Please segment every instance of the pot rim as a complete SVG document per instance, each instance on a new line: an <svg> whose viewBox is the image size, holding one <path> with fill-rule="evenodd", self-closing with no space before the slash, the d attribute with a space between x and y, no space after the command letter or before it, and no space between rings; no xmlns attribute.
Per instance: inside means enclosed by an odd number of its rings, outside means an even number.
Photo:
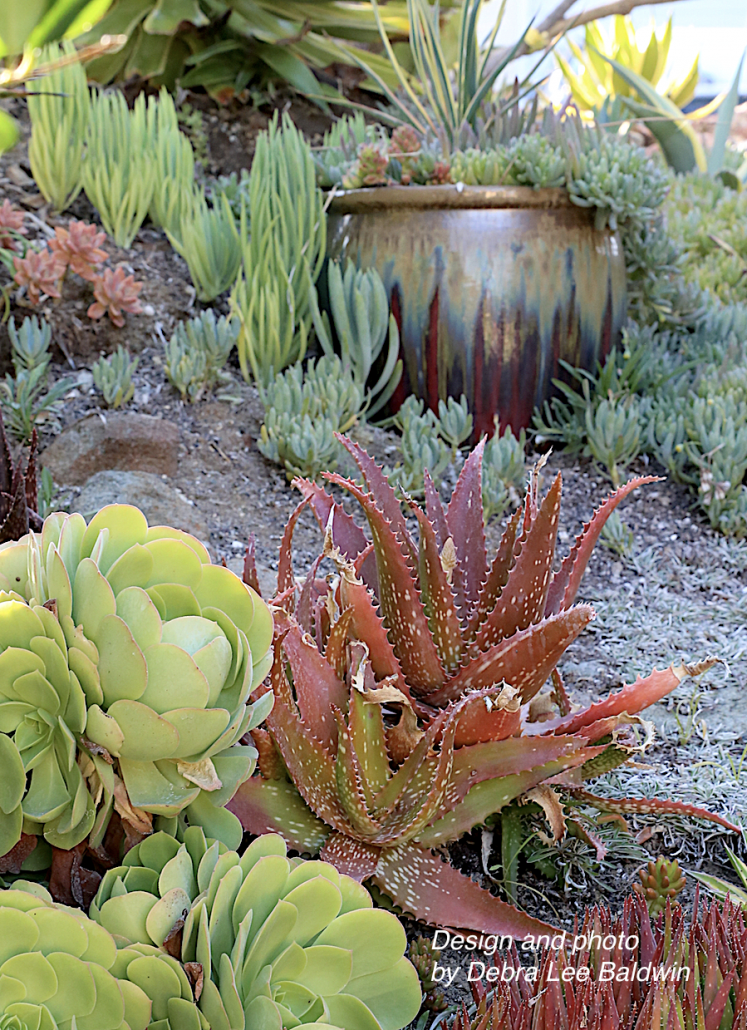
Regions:
<svg viewBox="0 0 747 1030"><path fill-rule="evenodd" d="M420 185L372 187L335 192L329 203L329 212L337 214L354 214L395 209L425 210L494 209L526 208L533 209L552 209L576 207L565 188L546 188L536 189L526 186L473 186L460 184Z"/></svg>

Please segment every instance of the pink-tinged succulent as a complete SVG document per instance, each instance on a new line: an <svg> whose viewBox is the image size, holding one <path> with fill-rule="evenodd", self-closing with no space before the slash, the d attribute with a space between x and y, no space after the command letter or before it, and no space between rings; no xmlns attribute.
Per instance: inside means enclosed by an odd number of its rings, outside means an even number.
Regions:
<svg viewBox="0 0 747 1030"><path fill-rule="evenodd" d="M17 240L13 234L26 235L27 231L23 224L24 220L24 212L15 209L8 199L5 199L0 207L0 248L12 250L17 249Z"/></svg>
<svg viewBox="0 0 747 1030"><path fill-rule="evenodd" d="M102 275L97 275L94 279L94 291L95 301L88 309L87 313L90 318L97 319L108 313L113 324L120 328L125 325L123 312L140 313L142 309L138 299L138 295L144 284L135 280L133 275L126 275L124 267L120 265L113 270L105 269Z"/></svg>
<svg viewBox="0 0 747 1030"><path fill-rule="evenodd" d="M744 912L730 902L701 905L696 895L692 919L688 920L680 905L669 902L657 919L652 920L641 897L627 896L621 914L614 918L608 908L586 908L583 920L561 949L542 948L533 967L522 966L515 948L504 960L497 955L484 966L493 965L495 989L489 994L479 978L471 984L476 1010L469 1014L464 1006L450 1025L450 1030L638 1030L747 1030L747 929Z"/></svg>
<svg viewBox="0 0 747 1030"><path fill-rule="evenodd" d="M66 264L55 254L47 248L40 251L27 250L25 258L15 256L13 260L15 271L14 280L18 286L25 286L30 305L38 305L42 295L57 299L61 298L60 285L66 269Z"/></svg>
<svg viewBox="0 0 747 1030"><path fill-rule="evenodd" d="M531 701L551 675L561 654L594 615L588 605L571 606L592 548L606 517L638 481L618 490L589 523L554 578L551 573L560 498L559 478L540 502L535 474L522 509L510 520L492 567L486 561L481 497L481 444L468 459L447 512L427 482L426 512L412 505L420 529L417 545L383 473L362 449L344 440L360 468L369 490L332 473L326 478L352 493L365 510L374 543L320 487L297 480L305 498L289 521L281 548L276 615L275 661L270 683L276 699L265 730L252 731L262 773L243 784L230 806L250 832L276 831L300 851L316 852L354 879L370 881L406 912L427 923L526 937L549 929L496 898L433 854L541 783L575 788L628 759L626 734L638 713L704 667L673 667L657 672L586 708L571 712L558 677L553 678L561 714L533 722ZM311 504L325 529L325 553L335 561L340 577L333 586L316 579L317 559L296 601L290 557L293 528L306 503ZM626 800L627 809L678 813L730 822L678 802Z"/></svg>
<svg viewBox="0 0 747 1030"><path fill-rule="evenodd" d="M50 249L77 274L88 281L95 282L97 274L96 267L108 258L106 252L100 248L106 237L103 231L99 232L95 225L79 221L71 220L67 229L60 227L55 228L55 238L49 244Z"/></svg>

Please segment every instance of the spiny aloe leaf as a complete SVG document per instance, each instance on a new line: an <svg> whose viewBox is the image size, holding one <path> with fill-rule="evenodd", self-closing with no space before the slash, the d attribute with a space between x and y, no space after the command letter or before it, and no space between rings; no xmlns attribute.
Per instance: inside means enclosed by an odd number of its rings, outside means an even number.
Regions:
<svg viewBox="0 0 747 1030"><path fill-rule="evenodd" d="M347 832L348 823L338 797L334 761L321 742L312 735L307 724L293 711L277 698L267 723L291 777L299 792L313 812L334 828Z"/></svg>
<svg viewBox="0 0 747 1030"><path fill-rule="evenodd" d="M388 521L374 502L372 495L365 492L352 481L336 474L327 474L328 480L348 490L361 504L369 522L376 551L380 585L379 598L382 611L392 637L392 645L405 678L411 687L422 693L440 686L446 677L438 656L411 568Z"/></svg>
<svg viewBox="0 0 747 1030"><path fill-rule="evenodd" d="M338 618L331 627L325 650L325 661L333 669L340 680L344 679L346 662L345 649L353 614L353 607L345 607Z"/></svg>
<svg viewBox="0 0 747 1030"><path fill-rule="evenodd" d="M476 783L524 772L557 760L563 756L579 752L579 742L576 738L567 736L531 738L518 737L486 742L458 749L455 753L451 780L444 799L445 810L455 808Z"/></svg>
<svg viewBox="0 0 747 1030"><path fill-rule="evenodd" d="M381 814L392 811L421 767L426 761L440 739L449 715L448 711L441 711L433 720L407 758L393 774L386 785L378 794L375 799L375 805L377 813Z"/></svg>
<svg viewBox="0 0 747 1030"><path fill-rule="evenodd" d="M404 552L414 565L416 561L416 550L405 521L399 499L381 469L362 447L347 437L336 434L338 439L348 451L358 466L377 507L389 523Z"/></svg>
<svg viewBox="0 0 747 1030"><path fill-rule="evenodd" d="M417 842L426 847L435 847L455 840L476 826L484 823L487 818L530 789L567 769L582 763L592 757L591 749L582 748L578 751L516 774L482 781L473 785L455 808L444 815L418 834Z"/></svg>
<svg viewBox="0 0 747 1030"><path fill-rule="evenodd" d="M522 511L520 507L508 521L490 570L481 590L477 605L470 619L465 635L465 639L472 640L487 616L495 607L499 597L508 580L509 574L514 563L518 531L521 523Z"/></svg>
<svg viewBox="0 0 747 1030"><path fill-rule="evenodd" d="M559 519L561 491L561 478L559 474L553 483L528 531L504 588L493 610L484 621L475 638L476 646L482 650L539 620L544 612Z"/></svg>
<svg viewBox="0 0 747 1030"><path fill-rule="evenodd" d="M423 701L438 706L462 695L465 690L480 688L504 681L519 690L523 703L529 700L540 690L565 650L594 617L594 611L587 605L581 605L532 625L495 645L466 664L442 687L425 695Z"/></svg>
<svg viewBox="0 0 747 1030"><path fill-rule="evenodd" d="M292 566L292 539L296 524L301 513L306 506L307 502L304 498L297 506L291 514L284 530L280 547L277 578L277 591L279 595L295 587L295 579ZM289 610L292 610L293 605L291 601Z"/></svg>
<svg viewBox="0 0 747 1030"><path fill-rule="evenodd" d="M382 827L380 822L372 817L368 811L366 794L371 795L370 785L366 791L363 784L363 778L359 760L347 726L340 712L335 711L338 727L338 743L335 767L337 787L340 801L350 825L353 836L362 836L367 839L376 840Z"/></svg>
<svg viewBox="0 0 747 1030"><path fill-rule="evenodd" d="M465 622L479 599L480 590L487 575L487 558L485 540L481 477L485 442L483 438L469 455L461 471L446 514L446 522L456 550L457 564L453 573L455 592Z"/></svg>
<svg viewBox="0 0 747 1030"><path fill-rule="evenodd" d="M286 781L264 781L261 776L256 775L244 782L226 807L238 817L245 829L254 834L280 833L291 848L306 853L316 854L330 833L329 827L312 813L294 786Z"/></svg>
<svg viewBox="0 0 747 1030"><path fill-rule="evenodd" d="M440 549L442 549L450 535L446 520L446 515L440 497L432 480L429 470L425 468L424 473L426 515L433 528Z"/></svg>
<svg viewBox="0 0 747 1030"><path fill-rule="evenodd" d="M443 566L434 529L420 508L413 503L412 508L420 526L419 573L422 598L429 625L441 662L446 670L452 671L459 665L462 651L462 641L454 594Z"/></svg>
<svg viewBox="0 0 747 1030"><path fill-rule="evenodd" d="M660 481L662 477L652 476L634 477L610 495L607 499L595 512L591 520L585 524L568 555L553 578L548 591L545 612L549 615L568 608L573 602L576 596L588 562L606 521L622 500L638 487L653 482Z"/></svg>
<svg viewBox="0 0 747 1030"><path fill-rule="evenodd" d="M350 562L369 546L369 541L363 530L344 509L339 506L325 489L308 479L296 478L292 484L303 494L304 500L308 501L322 532L326 533L330 520L330 516L334 511L334 518L332 524L332 539L335 546L346 559Z"/></svg>
<svg viewBox="0 0 747 1030"><path fill-rule="evenodd" d="M518 701L505 705L491 706L491 698L482 698L469 706L460 717L455 738L455 747L460 748L482 742L503 740L519 730L521 723L521 710Z"/></svg>
<svg viewBox="0 0 747 1030"><path fill-rule="evenodd" d="M324 555L319 555L312 564L303 582L296 608L296 617L303 630L310 634L314 632L314 611L318 599L316 573ZM324 587L324 595L328 589L325 582Z"/></svg>
<svg viewBox="0 0 747 1030"><path fill-rule="evenodd" d="M349 706L349 725L351 740L360 764L364 788L367 792L367 803L373 804L374 797L385 785L391 774L382 710L382 706L375 702L367 702L359 690L352 687Z"/></svg>
<svg viewBox="0 0 747 1030"><path fill-rule="evenodd" d="M581 788L571 787L568 791L579 800L602 811L624 814L672 814L698 818L716 823L735 833L740 833L741 829L725 818L700 807L682 802L653 798L608 798L595 795Z"/></svg>
<svg viewBox="0 0 747 1030"><path fill-rule="evenodd" d="M380 889L408 914L432 925L506 935L521 939L557 932L552 927L519 911L495 897L426 849L411 844L402 847L382 850L377 870L371 879Z"/></svg>
<svg viewBox="0 0 747 1030"><path fill-rule="evenodd" d="M334 833L327 840L319 855L320 859L331 864L342 874L346 875L359 882L369 879L376 872L381 854L381 848L351 838L342 834Z"/></svg>
<svg viewBox="0 0 747 1030"><path fill-rule="evenodd" d="M319 651L311 637L302 633L298 625L292 623L283 640L283 649L290 665L297 702L303 724L312 730L315 736L326 749L333 749L336 738L336 726L332 711L333 707L344 710L347 705L347 688Z"/></svg>
<svg viewBox="0 0 747 1030"><path fill-rule="evenodd" d="M633 684L626 685L618 692L581 710L563 718L536 724L526 724L525 733L543 733L550 732L572 734L601 720L624 713L632 715L652 705L671 692L686 676L700 673L706 670L701 666L689 667L683 664L662 670L654 669L647 678L638 677ZM705 663L709 668L715 661Z"/></svg>
<svg viewBox="0 0 747 1030"><path fill-rule="evenodd" d="M409 699L410 691L382 620L375 609L372 597L366 586L353 573L351 569L343 566L340 570L340 603L343 609L352 608L352 620L351 627L353 636L367 644L372 667L377 678L395 677L397 686Z"/></svg>

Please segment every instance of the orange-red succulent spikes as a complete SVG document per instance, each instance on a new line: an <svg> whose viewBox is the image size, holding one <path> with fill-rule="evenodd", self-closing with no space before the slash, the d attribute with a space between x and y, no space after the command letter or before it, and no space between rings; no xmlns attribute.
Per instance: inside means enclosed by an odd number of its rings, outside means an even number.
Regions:
<svg viewBox="0 0 747 1030"><path fill-rule="evenodd" d="M495 897L426 849L410 845L397 848L383 849L372 881L406 913L432 925L461 929L471 929L523 939L556 932L552 927L521 912Z"/></svg>
<svg viewBox="0 0 747 1030"><path fill-rule="evenodd" d="M482 586L487 574L487 565L481 483L483 454L485 443L484 437L468 456L461 471L446 513L446 523L456 551L457 562L453 574L454 591L462 618L466 622L477 604Z"/></svg>
<svg viewBox="0 0 747 1030"><path fill-rule="evenodd" d="M382 612L391 636L394 651L410 688L417 693L425 693L441 685L446 679L430 630L413 572L390 523L377 505L373 496L365 492L354 482L336 474L327 474L328 480L349 491L363 507L370 526L376 552L380 586L379 599Z"/></svg>
<svg viewBox="0 0 747 1030"><path fill-rule="evenodd" d="M504 588L495 606L480 627L475 639L476 644L481 650L540 620L544 612L558 527L561 493L561 479L559 474L553 483L528 531Z"/></svg>
<svg viewBox="0 0 747 1030"><path fill-rule="evenodd" d="M293 784L285 780L264 781L259 775L246 780L227 806L240 820L244 827L250 827L253 833L280 833L289 845L299 851L316 854L330 834L330 827L312 813Z"/></svg>
<svg viewBox="0 0 747 1030"><path fill-rule="evenodd" d="M576 596L589 559L606 521L621 501L639 486L653 482L660 481L663 477L651 476L633 478L610 495L607 499L595 512L592 518L578 535L570 552L553 578L548 592L545 613L549 615L568 608L573 602Z"/></svg>
<svg viewBox="0 0 747 1030"><path fill-rule="evenodd" d="M320 851L320 859L335 866L339 872L359 882L369 879L375 874L382 852L380 847L361 842L339 833L332 833Z"/></svg>
<svg viewBox="0 0 747 1030"><path fill-rule="evenodd" d="M532 625L495 645L468 662L443 686L424 695L423 700L430 705L440 706L458 698L466 690L490 686L504 681L520 691L522 702L528 701L539 691L565 650L594 617L594 611L587 605L578 605L572 609Z"/></svg>

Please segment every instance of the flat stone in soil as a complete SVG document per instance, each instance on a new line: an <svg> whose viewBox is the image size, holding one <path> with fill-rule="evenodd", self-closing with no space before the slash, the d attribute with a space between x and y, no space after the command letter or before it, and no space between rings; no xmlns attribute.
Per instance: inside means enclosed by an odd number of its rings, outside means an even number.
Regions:
<svg viewBox="0 0 747 1030"><path fill-rule="evenodd" d="M65 428L41 455L41 464L48 469L56 483L70 486L83 485L95 473L106 470L124 470L171 476L176 475L179 444L179 429L172 422L146 415L115 412L91 414Z"/></svg>
<svg viewBox="0 0 747 1030"><path fill-rule="evenodd" d="M169 525L193 535L202 540L207 540L209 535L206 520L195 504L163 477L150 472L107 470L96 473L87 480L79 494L71 503L70 510L80 512L88 519L104 506L111 504L133 504L141 509L151 525Z"/></svg>

